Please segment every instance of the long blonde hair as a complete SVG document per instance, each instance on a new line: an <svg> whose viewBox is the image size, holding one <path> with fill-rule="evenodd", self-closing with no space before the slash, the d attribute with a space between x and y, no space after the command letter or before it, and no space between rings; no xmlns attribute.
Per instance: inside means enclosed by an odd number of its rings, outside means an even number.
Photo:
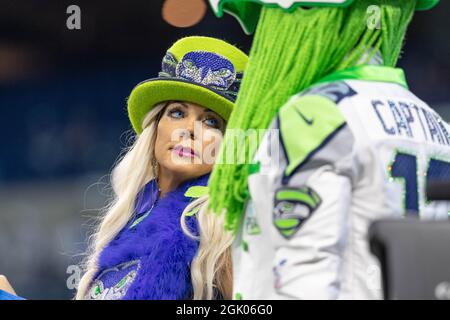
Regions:
<svg viewBox="0 0 450 320"><path fill-rule="evenodd" d="M155 158L154 151L158 122L168 102L157 105L147 114L143 122L143 132L135 140L131 147L127 150L112 171L111 178L111 185L114 192L114 196L110 204L102 210L103 214L99 218L100 223L91 237L86 258L82 265L84 273L78 285L77 293L75 299L80 300L85 299L94 277L98 271L98 259L101 252L117 235L129 221L134 213L135 202L137 195L147 182L155 178L157 174L154 169ZM205 203L208 198L200 198L189 205L184 211L180 222L186 234L200 241L198 252L191 265L191 276L194 294L194 299L214 299L214 288L218 289L224 298L231 298L231 259L230 250L231 240L223 229L223 218L206 213L203 207L197 216L201 236L197 238L189 233L185 224L185 213L196 207Z"/></svg>
<svg viewBox="0 0 450 320"><path fill-rule="evenodd" d="M233 241L233 237L231 232L224 229L224 215L217 215L211 211L208 207L209 196L204 196L189 204L183 212L181 219L182 228L186 235L200 242L197 253L192 262L191 267L191 276L194 294L194 300L200 300L204 299L209 300L218 298L217 294L228 300L232 299L232 267L231 246ZM197 211L196 215L198 224L199 235L194 235L189 229L186 224L186 216L195 211Z"/></svg>
<svg viewBox="0 0 450 320"><path fill-rule="evenodd" d="M146 183L155 177L155 173L153 169L154 157L154 149L156 138L156 131L159 118L167 103L163 103L157 105L149 112L144 120L143 125L144 130L135 140L133 144L113 169L111 177L111 183L114 193L114 197L110 204L103 210L103 214L100 218L100 222L95 233L91 237L89 248L87 254L87 258L83 264L84 274L79 282L76 299L85 299L92 281L98 270L98 259L101 252L117 235L126 225L134 213L134 208L136 196Z"/></svg>

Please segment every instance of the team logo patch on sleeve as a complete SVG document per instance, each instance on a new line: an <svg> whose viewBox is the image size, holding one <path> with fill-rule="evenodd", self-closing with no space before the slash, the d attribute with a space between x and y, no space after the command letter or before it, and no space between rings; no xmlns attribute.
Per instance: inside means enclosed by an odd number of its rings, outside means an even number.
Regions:
<svg viewBox="0 0 450 320"><path fill-rule="evenodd" d="M277 190L275 194L274 204L273 219L274 226L276 227L283 237L289 239L299 230L301 226L321 204L321 198L314 190L307 186L304 186L300 188L282 188Z"/></svg>

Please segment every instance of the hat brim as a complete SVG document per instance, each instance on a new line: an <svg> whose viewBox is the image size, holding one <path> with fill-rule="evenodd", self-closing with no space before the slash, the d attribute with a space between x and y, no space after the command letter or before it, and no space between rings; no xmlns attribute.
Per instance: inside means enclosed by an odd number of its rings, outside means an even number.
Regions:
<svg viewBox="0 0 450 320"><path fill-rule="evenodd" d="M139 84L132 91L128 99L128 112L131 123L135 131L139 134L143 131L142 124L147 113L159 103L170 100L191 102L214 111L226 121L228 120L234 105L234 103L223 96L207 87L177 78L157 78L150 79Z"/></svg>

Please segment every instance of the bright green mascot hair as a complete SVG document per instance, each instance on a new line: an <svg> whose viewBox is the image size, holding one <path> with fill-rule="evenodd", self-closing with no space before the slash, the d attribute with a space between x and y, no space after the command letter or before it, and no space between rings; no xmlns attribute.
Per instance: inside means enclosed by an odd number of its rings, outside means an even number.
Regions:
<svg viewBox="0 0 450 320"><path fill-rule="evenodd" d="M327 7L299 8L291 13L275 8L263 7L259 20L245 75L235 109L227 125L227 129L267 129L279 109L292 96L300 92L330 73L367 62L377 51L381 52L385 66L395 66L400 54L406 30L415 10L416 0L359 0L345 8ZM217 213L226 213L226 229L236 230L248 196L247 178L254 151L249 149L249 138L244 147L237 148L232 134L225 134L219 159L229 157L230 152L237 157L237 152L245 152L246 164L221 164L219 160L210 178L210 208ZM380 23L378 28L369 27L368 7L375 5L380 9Z"/></svg>

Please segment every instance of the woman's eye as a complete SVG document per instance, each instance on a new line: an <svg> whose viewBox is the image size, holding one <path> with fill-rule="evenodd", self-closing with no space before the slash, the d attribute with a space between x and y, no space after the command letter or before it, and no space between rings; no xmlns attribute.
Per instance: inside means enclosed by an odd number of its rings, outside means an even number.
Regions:
<svg viewBox="0 0 450 320"><path fill-rule="evenodd" d="M170 117L178 119L183 117L184 115L183 111L176 109L174 109L169 111L169 115Z"/></svg>
<svg viewBox="0 0 450 320"><path fill-rule="evenodd" d="M207 124L209 127L218 128L219 124L218 120L213 118L209 118L205 119L206 126Z"/></svg>

